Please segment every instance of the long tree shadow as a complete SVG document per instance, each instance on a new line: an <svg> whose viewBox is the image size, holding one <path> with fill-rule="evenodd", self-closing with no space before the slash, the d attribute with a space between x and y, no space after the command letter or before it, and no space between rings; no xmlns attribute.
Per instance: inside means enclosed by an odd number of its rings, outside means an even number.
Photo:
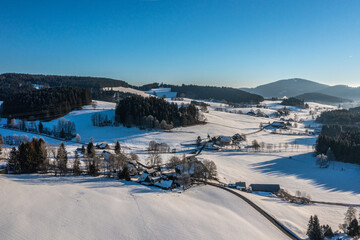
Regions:
<svg viewBox="0 0 360 240"><path fill-rule="evenodd" d="M251 167L256 170L268 175L285 176L295 175L299 178L313 181L315 185L326 189L333 192L337 191L342 192L347 191L356 194L360 194L360 185L358 184L360 181L360 166L355 164L336 162L330 163L329 168L319 168L315 163L315 158L310 152L305 154L296 155L291 158L284 157L258 163L251 164Z"/></svg>

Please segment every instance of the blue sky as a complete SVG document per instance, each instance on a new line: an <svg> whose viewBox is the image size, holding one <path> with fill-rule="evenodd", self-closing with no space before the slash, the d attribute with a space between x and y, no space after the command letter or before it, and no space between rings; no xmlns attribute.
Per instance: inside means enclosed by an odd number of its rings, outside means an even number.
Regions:
<svg viewBox="0 0 360 240"><path fill-rule="evenodd" d="M153 82L219 85L238 87L253 86L278 80L295 77L304 78L328 84L345 84L353 86L360 86L360 1L337 0L339 1L271 0L195 0L191 1L183 0L71 1L34 1L0 0L0 73L13 72L71 75L102 76L120 79L136 85Z"/></svg>

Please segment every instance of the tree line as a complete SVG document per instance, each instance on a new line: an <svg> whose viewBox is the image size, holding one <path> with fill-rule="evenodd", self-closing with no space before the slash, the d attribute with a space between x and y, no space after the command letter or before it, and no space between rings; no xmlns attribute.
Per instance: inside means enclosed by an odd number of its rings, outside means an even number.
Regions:
<svg viewBox="0 0 360 240"><path fill-rule="evenodd" d="M316 151L320 154L327 154L329 148L331 149L334 155L335 160L344 162L360 164L360 131L359 127L346 126L334 125L324 125L316 143Z"/></svg>
<svg viewBox="0 0 360 240"><path fill-rule="evenodd" d="M84 105L89 105L91 102L91 94L89 90L80 88L70 87L56 87L52 88L45 88L37 90L28 91L28 92L14 94L5 98L5 99L2 105L2 117L7 118L35 119L48 120L54 119L65 115L75 109L79 109Z"/></svg>
<svg viewBox="0 0 360 240"><path fill-rule="evenodd" d="M323 124L336 124L341 125L360 126L360 112L356 109L358 108L352 108L354 109L344 110L346 109L337 110L322 112L320 116L318 117L316 121Z"/></svg>
<svg viewBox="0 0 360 240"><path fill-rule="evenodd" d="M307 104L302 100L297 98L291 97L287 99L285 99L279 104L289 106L293 106L301 108L309 108L308 104Z"/></svg>
<svg viewBox="0 0 360 240"><path fill-rule="evenodd" d="M360 164L360 158L358 157L360 153L360 113L358 108L353 108L348 110L343 109L323 112L317 119L317 122L324 124L321 131L316 143L316 149L319 154L326 154L330 148L334 155L335 160L344 162Z"/></svg>
<svg viewBox="0 0 360 240"><path fill-rule="evenodd" d="M135 125L141 128L155 128L170 129L174 127L187 126L202 123L203 121L202 116L197 108L191 104L187 106L183 105L179 108L177 104L168 102L164 99L153 97L149 97L145 98L140 96L133 96L122 100L117 104L115 112L115 119L116 121L129 127Z"/></svg>
<svg viewBox="0 0 360 240"><path fill-rule="evenodd" d="M178 97L184 97L196 99L213 99L219 101L225 101L229 103L239 103L237 104L246 103L257 104L265 99L262 96L246 92L238 89L227 87L204 86L192 85L184 85L186 84L178 85L173 85L153 83L152 84L148 84L138 88L144 90L149 90L152 88L164 87L173 89L171 90L178 93Z"/></svg>
<svg viewBox="0 0 360 240"><path fill-rule="evenodd" d="M95 88L97 89L105 87L128 87L129 85L125 81L99 77L87 77L71 76L49 75L31 74L9 73L5 73L0 75L0 82L13 85L18 87L20 85L34 85L34 84L45 87L71 86L90 89Z"/></svg>

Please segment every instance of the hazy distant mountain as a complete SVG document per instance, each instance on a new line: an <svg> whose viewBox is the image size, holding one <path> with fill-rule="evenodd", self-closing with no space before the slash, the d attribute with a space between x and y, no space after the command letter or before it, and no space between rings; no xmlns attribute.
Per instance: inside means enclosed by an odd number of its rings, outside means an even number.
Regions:
<svg viewBox="0 0 360 240"><path fill-rule="evenodd" d="M305 93L295 97L295 98L300 99L306 102L314 102L326 104L335 104L347 102L351 102L351 100L337 97L321 93Z"/></svg>
<svg viewBox="0 0 360 240"><path fill-rule="evenodd" d="M321 92L326 93L326 94L342 98L356 99L360 99L360 87L355 87L357 88L347 86L345 85L337 85L333 86L330 86L322 90Z"/></svg>
<svg viewBox="0 0 360 240"><path fill-rule="evenodd" d="M355 99L360 100L360 87L351 87L344 85L340 85L330 86L325 84L321 84L313 81L297 78L282 80L258 86L254 88L239 88L242 90L252 93L261 95L266 98L277 97L275 98L280 98L285 96L290 97L294 97L306 93L314 93L316 92L336 97L343 99ZM316 96L320 98L322 96Z"/></svg>
<svg viewBox="0 0 360 240"><path fill-rule="evenodd" d="M318 92L330 86L318 83L313 81L297 78L281 80L272 83L261 85L255 88L242 88L240 89L248 92L261 95L267 98L274 97L280 98L285 96L292 97L305 93L314 92Z"/></svg>

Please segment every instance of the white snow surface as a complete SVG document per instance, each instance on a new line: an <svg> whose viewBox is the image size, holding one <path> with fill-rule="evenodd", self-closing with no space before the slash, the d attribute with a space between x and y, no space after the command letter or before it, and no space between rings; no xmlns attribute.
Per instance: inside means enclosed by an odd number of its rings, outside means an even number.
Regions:
<svg viewBox="0 0 360 240"><path fill-rule="evenodd" d="M135 94L138 95L145 97L151 96L143 91L131 88L121 87L105 87L107 88L103 88L103 90L110 90L122 92Z"/></svg>
<svg viewBox="0 0 360 240"><path fill-rule="evenodd" d="M182 194L158 190L134 184L88 178L57 178L48 176L34 175L26 177L0 176L0 213L0 234L10 234L9 226L16 227L15 221L26 222L23 226L5 239L21 239L24 234L35 234L36 227L32 226L31 222L42 222L49 228L42 237L39 231L38 239L46 239L51 231L58 233L65 238L80 238L83 233L86 239L91 238L91 233L98 237L97 231L102 234L101 238L156 239L160 231L166 239L177 239L281 239L281 236L271 236L273 230L267 232L266 227L260 227L268 221L263 219L252 228L247 225L249 206L237 201L230 203L223 199L233 198L225 191L209 189L210 187L193 188ZM294 118L295 114L304 121L290 131L302 135L292 135L287 132L280 134L273 134L271 130L266 130L247 136L247 142L243 145L250 145L253 140L276 145L276 151L246 152L245 150L203 151L199 158L213 160L217 166L219 179L227 184L245 180L247 185L254 183L271 183L278 184L292 194L299 190L311 196L311 200L320 201L360 204L360 185L355 183L360 182L360 166L338 162L332 163L328 169L321 169L316 166L312 148L318 136L304 135L305 125L318 126L309 114L309 109L300 109L293 107L287 107L293 111L288 118ZM231 108L221 103L210 102L209 113L205 113L208 124L177 128L168 132L157 130L141 130L137 128L115 127L93 127L91 123L91 115L96 112L101 112L113 117L115 104L99 101L95 111L91 105L70 113L64 118L74 121L82 142L88 142L91 137L97 142L113 143L117 139L126 152L135 151L145 163L147 156L146 149L150 140L165 142L172 148L176 148L178 157L194 148L181 144L194 143L197 137L206 138L208 134L212 137L220 135L232 136L236 133L246 134L258 131L260 123L265 124L279 119L256 117L214 110L220 108L235 112L241 110L244 114L252 108L255 112L258 107ZM284 202L277 199L251 194L250 198L272 215L278 218L280 222L301 237L306 238L307 223L311 215L318 214L321 224L329 224L334 231L338 229L338 225L342 222L346 207L327 205L297 205ZM267 108L258 108L264 112L270 114L283 107L277 102L265 101ZM319 113L335 107L314 103L309 103L311 110L316 111L315 118ZM0 129L1 135L25 134L31 137L37 134L21 133L10 130ZM82 145L68 142L65 147L70 152ZM44 138L48 143L58 145L60 141L49 138ZM178 105L190 103L191 98L183 101L175 101ZM43 124L47 126L56 125L57 119ZM162 154L164 162L174 154ZM254 230L257 235L253 235L245 229ZM45 209L44 213L36 213L39 208ZM34 210L30 209L33 203L37 206ZM22 208L25 215L19 214ZM287 149L283 148L286 144L290 145ZM92 218L101 219L93 222ZM63 232L62 228L69 229ZM34 220L29 220L36 215Z"/></svg>
<svg viewBox="0 0 360 240"><path fill-rule="evenodd" d="M231 194L226 194L220 189L204 186L194 187L184 192L169 192L133 183L129 183L101 178L83 177L58 177L34 174L36 175L0 175L0 202L0 239L25 239L29 240L56 239L196 239L257 239L261 240L270 239L287 239L283 234L262 216L239 198Z"/></svg>

